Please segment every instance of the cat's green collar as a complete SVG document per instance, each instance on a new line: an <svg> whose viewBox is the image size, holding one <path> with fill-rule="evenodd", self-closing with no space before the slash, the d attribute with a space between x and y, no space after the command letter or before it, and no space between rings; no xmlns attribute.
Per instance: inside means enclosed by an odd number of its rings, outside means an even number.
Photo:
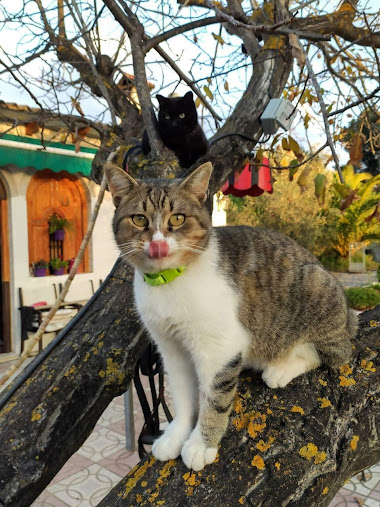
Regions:
<svg viewBox="0 0 380 507"><path fill-rule="evenodd" d="M185 266L180 266L182 267L172 269L168 269L161 271L157 273L152 273L144 274L144 281L148 284L152 286L156 286L161 285L168 283L172 281L183 273L185 269Z"/></svg>

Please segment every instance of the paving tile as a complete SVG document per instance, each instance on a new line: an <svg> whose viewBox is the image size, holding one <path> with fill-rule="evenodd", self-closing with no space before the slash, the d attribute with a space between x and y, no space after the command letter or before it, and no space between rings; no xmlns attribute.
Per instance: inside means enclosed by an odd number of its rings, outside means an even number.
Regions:
<svg viewBox="0 0 380 507"><path fill-rule="evenodd" d="M89 467L68 477L56 484L47 487L47 491L64 502L71 507L91 507L96 506L121 479L122 477L97 464L94 464Z"/></svg>
<svg viewBox="0 0 380 507"><path fill-rule="evenodd" d="M87 440L77 452L80 455L94 462L98 462L104 458L109 456L119 450L124 449L125 445L125 436L115 432L107 428L99 427L94 429L94 430Z"/></svg>
<svg viewBox="0 0 380 507"><path fill-rule="evenodd" d="M98 464L107 469L122 477L126 476L130 471L140 460L137 451L133 452L126 449L122 449L107 457L99 461Z"/></svg>
<svg viewBox="0 0 380 507"><path fill-rule="evenodd" d="M58 473L51 482L50 484L56 483L75 473L79 472L79 471L92 465L94 462L86 458L75 452L69 459Z"/></svg>
<svg viewBox="0 0 380 507"><path fill-rule="evenodd" d="M125 416L124 411L124 403L122 404L112 401L108 407L104 411L97 423L97 425L104 426L108 426L113 423L122 420L124 420Z"/></svg>
<svg viewBox="0 0 380 507"><path fill-rule="evenodd" d="M65 502L64 502L55 496L50 493L46 490L31 504L31 507L65 507L70 506L71 505Z"/></svg>

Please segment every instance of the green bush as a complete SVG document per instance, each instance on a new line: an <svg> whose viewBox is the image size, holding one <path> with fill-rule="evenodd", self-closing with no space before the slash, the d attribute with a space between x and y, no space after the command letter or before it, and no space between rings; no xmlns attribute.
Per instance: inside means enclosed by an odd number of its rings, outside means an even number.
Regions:
<svg viewBox="0 0 380 507"><path fill-rule="evenodd" d="M359 287L357 288L352 288L345 290L346 296L351 307L357 310L363 310L367 309L372 308L380 303L380 292L374 288L370 287Z"/></svg>
<svg viewBox="0 0 380 507"><path fill-rule="evenodd" d="M380 283L380 264L377 269L377 278Z"/></svg>
<svg viewBox="0 0 380 507"><path fill-rule="evenodd" d="M330 271L337 272L348 272L349 259L337 255L333 253L326 254L322 254L319 259L323 266Z"/></svg>

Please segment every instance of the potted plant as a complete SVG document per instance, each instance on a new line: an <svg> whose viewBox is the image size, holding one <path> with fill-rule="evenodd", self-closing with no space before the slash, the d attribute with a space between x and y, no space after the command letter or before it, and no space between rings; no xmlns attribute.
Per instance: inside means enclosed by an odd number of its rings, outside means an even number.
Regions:
<svg viewBox="0 0 380 507"><path fill-rule="evenodd" d="M36 262L32 263L33 270L35 278L36 277L41 277L46 276L46 271L49 265L45 260L41 259Z"/></svg>
<svg viewBox="0 0 380 507"><path fill-rule="evenodd" d="M62 241L64 239L65 229L70 229L71 225L70 221L64 218L60 218L60 217L56 215L52 215L49 220L49 234L53 234L54 240L58 240Z"/></svg>
<svg viewBox="0 0 380 507"><path fill-rule="evenodd" d="M68 262L60 259L58 258L52 258L50 262L50 267L53 274L57 276L63 274L65 269L68 267Z"/></svg>

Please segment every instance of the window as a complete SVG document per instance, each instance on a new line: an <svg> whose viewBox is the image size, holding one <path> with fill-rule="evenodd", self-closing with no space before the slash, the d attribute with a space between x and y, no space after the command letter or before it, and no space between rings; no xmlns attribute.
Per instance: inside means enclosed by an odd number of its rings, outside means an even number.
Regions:
<svg viewBox="0 0 380 507"><path fill-rule="evenodd" d="M28 232L29 244L29 264L42 259L48 262L58 253L61 258L68 261L76 256L85 233L87 224L87 201L84 187L78 178L68 173L63 172L55 173L49 170L36 172L30 181L27 192ZM53 243L49 233L49 221L53 215L70 221L71 228L65 232L65 236L61 243L53 248ZM84 272L89 271L89 259L87 248L78 272Z"/></svg>

